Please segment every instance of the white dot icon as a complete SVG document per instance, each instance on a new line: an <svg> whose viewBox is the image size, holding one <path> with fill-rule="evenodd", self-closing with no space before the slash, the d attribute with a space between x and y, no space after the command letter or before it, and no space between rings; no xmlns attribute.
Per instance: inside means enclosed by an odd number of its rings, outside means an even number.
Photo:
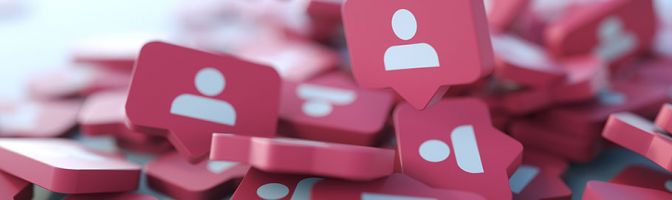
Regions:
<svg viewBox="0 0 672 200"><path fill-rule="evenodd" d="M456 161L459 168L468 173L484 173L483 165L477 143L474 128L472 125L461 125L453 129L450 136ZM447 159L451 153L451 147L444 141L436 139L431 139L423 142L418 148L419 155L426 161L433 163L441 162Z"/></svg>
<svg viewBox="0 0 672 200"><path fill-rule="evenodd" d="M415 35L417 30L417 23L415 17L411 11L404 9L398 9L393 15L391 23L392 23L392 27L393 31L397 37L403 40L408 40L412 39Z"/></svg>
<svg viewBox="0 0 672 200"><path fill-rule="evenodd" d="M436 140L434 139L432 140L428 140L422 143L419 148L419 153L423 159L429 162L439 162L443 161L449 157L450 153L450 149L448 145L444 142L440 140Z"/></svg>
<svg viewBox="0 0 672 200"><path fill-rule="evenodd" d="M200 70L197 74L195 78L195 85L197 90L201 93L208 96L215 96L219 94L224 90L225 86L225 79L221 72L213 68L205 68Z"/></svg>
<svg viewBox="0 0 672 200"><path fill-rule="evenodd" d="M258 188L256 192L259 197L265 200L276 200L281 199L285 197L289 194L289 188L286 186L282 184L278 183L267 183Z"/></svg>

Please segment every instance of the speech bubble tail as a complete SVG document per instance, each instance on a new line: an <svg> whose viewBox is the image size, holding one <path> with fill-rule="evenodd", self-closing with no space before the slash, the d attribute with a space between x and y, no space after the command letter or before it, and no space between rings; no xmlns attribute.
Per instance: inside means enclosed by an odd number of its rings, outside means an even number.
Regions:
<svg viewBox="0 0 672 200"><path fill-rule="evenodd" d="M175 148L179 154L192 163L196 163L205 159L209 154L210 146L204 144L210 144L211 137L179 137L180 135L185 136L194 135L192 134L170 132L172 133L168 135L168 139Z"/></svg>
<svg viewBox="0 0 672 200"><path fill-rule="evenodd" d="M435 103L442 99L444 94L446 93L449 88L448 86L443 86L438 88L425 88L403 87L399 87L395 89L403 99L413 106L415 109L422 110Z"/></svg>

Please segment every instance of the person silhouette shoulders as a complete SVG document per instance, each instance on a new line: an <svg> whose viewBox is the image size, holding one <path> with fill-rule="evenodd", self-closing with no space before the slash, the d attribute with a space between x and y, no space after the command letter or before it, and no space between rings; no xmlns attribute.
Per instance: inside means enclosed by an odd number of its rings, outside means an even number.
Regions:
<svg viewBox="0 0 672 200"><path fill-rule="evenodd" d="M225 88L225 78L223 74L216 69L208 67L202 69L196 74L195 81L195 85L197 89L203 96L191 94L181 94L174 99L171 105L170 113L176 115L221 124L232 126L236 124L236 109L229 103L222 100L211 98L222 93Z"/></svg>
<svg viewBox="0 0 672 200"><path fill-rule="evenodd" d="M422 68L439 67L440 65L438 55L435 49L430 44L424 43L414 43L416 44L397 45L389 47L384 54L384 62L386 71ZM415 36L417 29L417 23L413 13L405 9L399 9L394 14L391 21L393 32L399 39L407 41L411 39Z"/></svg>
<svg viewBox="0 0 672 200"><path fill-rule="evenodd" d="M633 33L626 30L625 26L621 20L617 17L610 17L602 21L598 28L597 32L598 42L599 42L593 52L600 58L606 61L610 62L630 52L636 48L638 44L637 37Z"/></svg>

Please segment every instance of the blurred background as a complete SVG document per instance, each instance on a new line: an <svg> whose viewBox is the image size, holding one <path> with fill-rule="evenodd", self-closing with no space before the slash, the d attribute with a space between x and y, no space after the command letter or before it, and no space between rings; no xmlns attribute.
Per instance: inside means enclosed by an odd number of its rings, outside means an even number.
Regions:
<svg viewBox="0 0 672 200"><path fill-rule="evenodd" d="M26 85L28 77L40 71L61 68L71 65L72 51L77 43L89 38L112 37L124 35L174 33L177 26L176 14L180 1L176 0L156 1L144 0L96 1L74 0L59 1L37 0L0 0L0 72L0 96L4 99L21 99L26 98Z"/></svg>
<svg viewBox="0 0 672 200"><path fill-rule="evenodd" d="M64 87L82 92L84 86L72 86L82 84L92 84L90 79L109 78L122 73L120 79L127 78L131 65L124 61L132 60L143 42L157 39L214 52L234 52L240 56L261 62L273 63L285 79L301 80L310 75L292 75L293 69L283 66L283 62L321 62L312 60L296 60L291 53L279 55L276 51L293 51L288 49L265 52L264 48L286 47L287 40L295 38L311 38L310 44L301 43L305 49L298 51L319 52L321 48L331 48L342 61L341 68L348 69L342 33L337 30L327 30L335 20L309 16L308 10L309 0L235 0L126 0L104 1L70 0L51 1L47 0L0 0L0 102L32 99L53 98L60 95L72 95L72 91L57 92ZM661 168L642 157L622 148L609 148L589 162L572 164L564 178L573 190L575 200L579 198L587 180L608 180L628 165L637 164L661 170ZM654 56L672 58L672 0L654 0L659 27L652 50ZM569 1L559 0L533 0L532 7L536 6L541 10L546 7L557 8L578 0ZM85 138L75 134L75 138L96 148L104 149L114 144L99 138ZM132 152L127 155L130 160L141 163L152 159L152 155ZM36 199L59 199L63 195L53 194L38 188ZM99 85L89 87L111 88L124 86L102 83L94 83ZM103 75L91 75L89 69L105 68ZM168 198L143 186L141 192ZM68 77L74 74L80 78Z"/></svg>

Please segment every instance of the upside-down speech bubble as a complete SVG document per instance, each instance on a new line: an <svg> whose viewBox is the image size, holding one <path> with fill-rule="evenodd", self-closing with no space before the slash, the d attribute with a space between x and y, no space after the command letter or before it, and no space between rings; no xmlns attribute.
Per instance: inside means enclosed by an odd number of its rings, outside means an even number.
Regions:
<svg viewBox="0 0 672 200"><path fill-rule="evenodd" d="M423 109L431 103L441 98L450 85L467 84L475 81L491 72L493 67L493 56L486 17L482 0L456 0L448 1L440 0L418 1L366 0L347 0L343 8L343 16L346 36L351 58L352 70L359 84L368 88L392 88L417 109Z"/></svg>

